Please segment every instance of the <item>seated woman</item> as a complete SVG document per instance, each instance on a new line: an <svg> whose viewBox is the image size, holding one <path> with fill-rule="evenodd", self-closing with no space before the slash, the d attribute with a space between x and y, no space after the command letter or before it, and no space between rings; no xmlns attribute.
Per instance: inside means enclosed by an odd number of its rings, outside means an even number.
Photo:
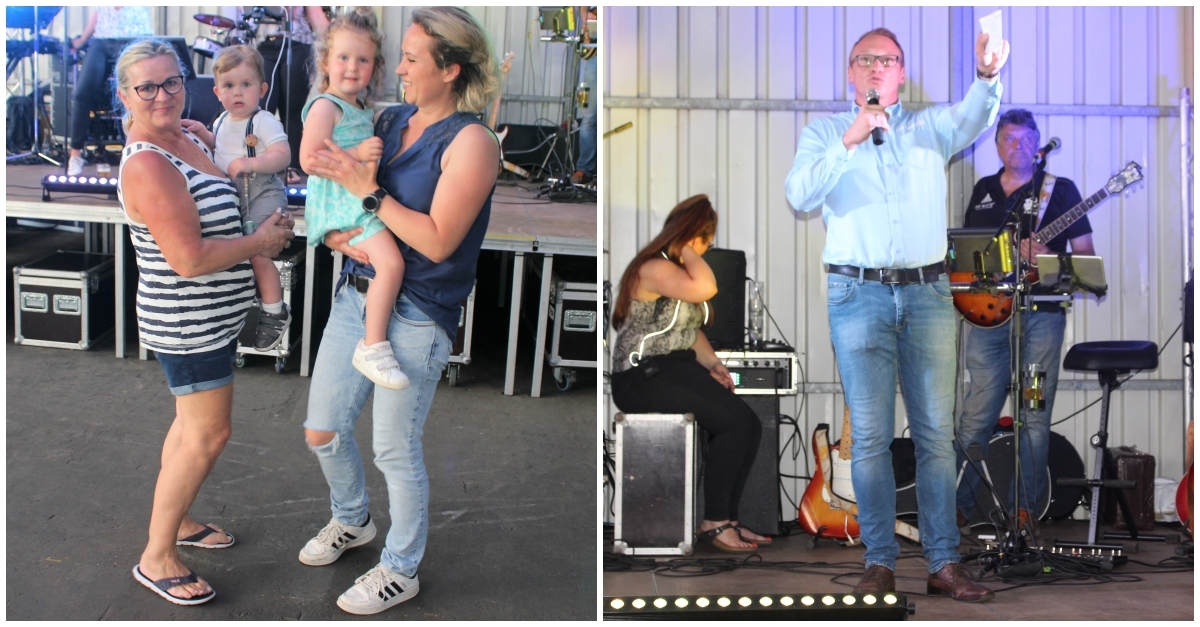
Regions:
<svg viewBox="0 0 1200 627"><path fill-rule="evenodd" d="M734 393L730 373L719 360L701 328L712 316L707 301L717 294L716 276L701 256L709 248L716 232L717 215L706 195L696 195L680 203L669 213L661 233L636 255L622 276L612 322L618 330L611 381L613 401L626 413L691 413L710 437L705 461L704 488L704 518L697 533L698 539L726 552L752 552L760 545L769 545L772 540L738 524L738 505L759 445L762 425L753 410Z"/></svg>

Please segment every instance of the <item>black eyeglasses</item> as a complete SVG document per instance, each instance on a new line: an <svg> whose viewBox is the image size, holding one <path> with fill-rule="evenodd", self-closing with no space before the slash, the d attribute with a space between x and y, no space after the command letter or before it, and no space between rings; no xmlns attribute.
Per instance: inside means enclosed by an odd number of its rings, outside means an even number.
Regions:
<svg viewBox="0 0 1200 627"><path fill-rule="evenodd" d="M900 56L892 55L878 55L863 54L854 56L851 60L861 67L871 67L877 59L884 68L889 68L898 64L901 60Z"/></svg>
<svg viewBox="0 0 1200 627"><path fill-rule="evenodd" d="M161 84L157 84L149 83L136 86L132 88L141 99L148 101L154 100L158 93L158 91L161 87L167 94L172 95L179 93L184 88L184 77L182 75L169 78Z"/></svg>

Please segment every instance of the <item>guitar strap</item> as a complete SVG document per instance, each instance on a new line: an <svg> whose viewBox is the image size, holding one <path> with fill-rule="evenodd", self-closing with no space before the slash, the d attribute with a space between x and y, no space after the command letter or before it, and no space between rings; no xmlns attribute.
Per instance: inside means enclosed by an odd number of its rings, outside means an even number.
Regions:
<svg viewBox="0 0 1200 627"><path fill-rule="evenodd" d="M1052 193L1057 180L1055 176L1049 173L1045 173L1042 187L1039 199L1039 213L1036 231L1041 228L1043 219L1047 210Z"/></svg>

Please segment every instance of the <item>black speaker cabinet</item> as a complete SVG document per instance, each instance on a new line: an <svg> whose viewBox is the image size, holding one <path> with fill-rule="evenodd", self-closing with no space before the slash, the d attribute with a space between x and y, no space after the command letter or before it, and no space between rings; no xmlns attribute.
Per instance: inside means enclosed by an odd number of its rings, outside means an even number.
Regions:
<svg viewBox="0 0 1200 627"><path fill-rule="evenodd" d="M778 424L779 404L778 395L739 395L751 408L762 423L762 434L756 457L745 486L738 508L739 523L760 534L780 534L779 437ZM698 517L703 517L704 508L702 482L697 491ZM702 431L701 440L707 442L708 434Z"/></svg>
<svg viewBox="0 0 1200 627"><path fill-rule="evenodd" d="M215 83L213 75L199 75L187 82L187 106L183 117L201 122L211 129L214 121L224 110L219 100L213 90ZM288 141L299 141L290 137Z"/></svg>
<svg viewBox="0 0 1200 627"><path fill-rule="evenodd" d="M718 350L744 350L745 344L746 324L745 320L746 308L746 257L744 251L712 248L702 256L713 271L717 282L718 293L711 301L713 321L711 327L705 330L705 334L714 348Z"/></svg>
<svg viewBox="0 0 1200 627"><path fill-rule="evenodd" d="M1084 464L1077 451L1064 436L1051 430L1047 474L1048 487L1046 496L1034 505L1039 519L1062 519L1071 515L1083 495L1083 488L1055 486L1057 478L1084 478ZM1014 465L1014 441L1012 432L1001 432L992 436L985 462L988 475L1003 503L1007 504L1010 499ZM898 437L892 447L894 468L897 476L897 516L914 516L918 510L915 486L915 460L911 465L904 461L906 449L910 458L913 454L912 440ZM990 515L997 507L996 499L981 480L977 489L974 510L968 513L970 527L992 523Z"/></svg>
<svg viewBox="0 0 1200 627"><path fill-rule="evenodd" d="M562 165L567 162L566 141L566 133L554 126L541 126L517 124L502 124L500 130L502 136L502 149L505 160L529 170L539 169L545 162L547 170L558 172L562 171ZM553 149L554 155L548 158L546 157Z"/></svg>

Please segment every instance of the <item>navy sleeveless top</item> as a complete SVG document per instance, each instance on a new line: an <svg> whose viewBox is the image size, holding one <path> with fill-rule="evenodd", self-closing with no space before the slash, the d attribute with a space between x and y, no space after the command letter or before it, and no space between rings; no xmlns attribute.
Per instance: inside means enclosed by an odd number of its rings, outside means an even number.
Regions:
<svg viewBox="0 0 1200 627"><path fill-rule="evenodd" d="M430 125L419 139L403 154L391 161L400 149L402 132L417 109L414 105L403 104L386 109L375 123L375 134L385 142L376 181L389 195L408 208L428 215L441 174L441 160L445 150L461 130L471 124L482 124L477 117L468 113L458 112ZM474 222L456 250L441 263L436 263L400 240L399 247L406 263L402 291L419 309L445 330L450 338L454 338L458 328L461 302L467 298L474 285L477 259L489 224L493 187ZM342 273L374 277L374 268L348 258Z"/></svg>

